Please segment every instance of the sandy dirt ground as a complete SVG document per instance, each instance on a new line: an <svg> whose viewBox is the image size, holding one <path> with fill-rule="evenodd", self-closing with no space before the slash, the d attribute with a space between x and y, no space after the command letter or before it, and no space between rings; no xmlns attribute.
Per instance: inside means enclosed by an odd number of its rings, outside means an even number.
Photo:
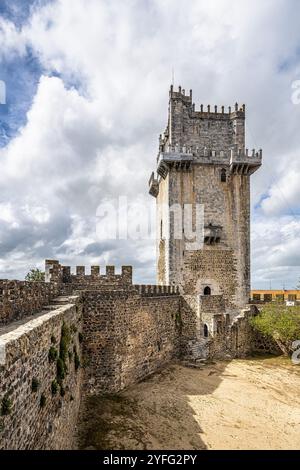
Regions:
<svg viewBox="0 0 300 470"><path fill-rule="evenodd" d="M248 360L234 360L230 362L220 362L204 366L201 370L188 368L176 363L159 373L118 395L90 398L83 408L81 415L79 447L85 449L198 449L300 449L300 366L293 366L288 358L256 358Z"/></svg>

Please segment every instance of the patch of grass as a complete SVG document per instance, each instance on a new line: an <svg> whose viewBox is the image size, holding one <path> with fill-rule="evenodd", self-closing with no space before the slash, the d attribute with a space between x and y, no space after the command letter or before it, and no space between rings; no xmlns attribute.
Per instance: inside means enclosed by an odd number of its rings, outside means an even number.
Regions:
<svg viewBox="0 0 300 470"><path fill-rule="evenodd" d="M176 311L175 316L175 323L176 327L180 332L182 329L183 324L181 314L179 311Z"/></svg>
<svg viewBox="0 0 300 470"><path fill-rule="evenodd" d="M58 355L58 352L56 348L52 345L49 350L48 355L49 362L51 363L55 361Z"/></svg>
<svg viewBox="0 0 300 470"><path fill-rule="evenodd" d="M65 368L65 364L64 361L60 358L58 358L57 361L57 379L60 384L64 379L66 374Z"/></svg>
<svg viewBox="0 0 300 470"><path fill-rule="evenodd" d="M67 358L68 354L70 339L71 341L70 331L68 327L65 323L63 323L61 331L60 348L59 355L60 359L65 362Z"/></svg>
<svg viewBox="0 0 300 470"><path fill-rule="evenodd" d="M57 380L53 380L51 384L51 392L53 396L57 394L59 388L59 384L58 384Z"/></svg>

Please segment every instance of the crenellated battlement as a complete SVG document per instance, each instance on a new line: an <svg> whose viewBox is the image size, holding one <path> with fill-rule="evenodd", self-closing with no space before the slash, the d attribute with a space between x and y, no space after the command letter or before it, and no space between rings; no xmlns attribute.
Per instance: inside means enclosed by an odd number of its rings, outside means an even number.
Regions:
<svg viewBox="0 0 300 470"><path fill-rule="evenodd" d="M132 266L122 266L120 275L115 273L116 269L115 266L109 265L105 267L105 274L101 272L101 267L97 265L92 266L89 268L90 274L85 273L87 270L85 266L76 266L74 267L61 265L58 260L45 260L45 279L46 283L58 282L65 286L70 286L70 288L79 289L79 290L93 288L102 288L111 289L125 287L132 285ZM74 269L75 273L72 272Z"/></svg>
<svg viewBox="0 0 300 470"><path fill-rule="evenodd" d="M189 92L189 96L185 94L185 89L184 89L180 86L178 87L178 91L175 91L173 85L170 86L170 91L169 93L170 99L180 99L188 103L192 103L192 91L190 88Z"/></svg>
<svg viewBox="0 0 300 470"><path fill-rule="evenodd" d="M160 296L180 295L178 286L156 285L134 285L133 287L138 291L141 296L148 296L146 297L153 296L153 297Z"/></svg>
<svg viewBox="0 0 300 470"><path fill-rule="evenodd" d="M180 86L178 87L178 91L175 91L173 85L171 85L169 95L171 101L179 100L185 104L189 108L192 117L197 118L201 117L204 118L233 119L236 117L240 117L244 118L246 110L245 103L241 107L237 102L232 106L228 106L226 112L224 104L219 107L216 105L206 105L206 110L203 104L199 104L199 109L196 109L196 104L192 100L192 92L191 88L188 95L185 94L185 90Z"/></svg>
<svg viewBox="0 0 300 470"><path fill-rule="evenodd" d="M177 145L167 145L163 152L159 152L158 156L157 161L164 157L168 158L169 155L175 159L194 156L197 157L218 157L221 159L232 157L237 158L251 157L256 158L258 157L262 158L262 150L257 151L254 149L250 151L247 149L243 150L242 148L234 148L221 150L210 147L205 147L181 145L175 144ZM150 182L152 174L149 181Z"/></svg>
<svg viewBox="0 0 300 470"><path fill-rule="evenodd" d="M128 279L132 277L132 266L121 266L121 274L115 274L115 270L116 270L115 266L109 265L105 266L105 274L101 272L101 268L99 265L95 266L95 265L90 267L90 274L87 274L86 271L87 270L86 266L75 266L75 274L71 273L72 267L70 266L62 266L63 279L65 283L69 278L76 277L82 277L99 278L103 278L105 277L114 279L115 278L123 277Z"/></svg>

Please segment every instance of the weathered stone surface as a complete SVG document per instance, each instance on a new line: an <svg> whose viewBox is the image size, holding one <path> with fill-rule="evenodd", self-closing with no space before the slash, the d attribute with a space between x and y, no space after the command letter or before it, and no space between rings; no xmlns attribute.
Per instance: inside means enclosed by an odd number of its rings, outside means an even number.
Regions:
<svg viewBox="0 0 300 470"><path fill-rule="evenodd" d="M180 325L178 315L180 308L180 295L173 295L141 294L133 290L124 292L120 290L108 292L86 291L83 296L84 310L83 320L84 324L84 333L83 354L86 359L85 386L89 393L108 392L116 392L140 380L153 373L165 365L174 357L178 357L180 344Z"/></svg>
<svg viewBox="0 0 300 470"><path fill-rule="evenodd" d="M75 370L74 357L74 347L80 357L80 347L78 339L78 333L81 329L81 308L77 297L69 298L69 303L61 306L56 306L55 310L42 312L26 322L17 322L14 329L3 327L0 331L0 406L6 396L10 400L11 406L9 414L3 416L3 411L1 406L0 427L0 449L65 449L74 447L74 433L80 401L81 369ZM68 349L73 354L71 359L67 354L66 361L68 372L63 382L65 394L61 397L59 389L56 395L52 395L51 386L52 382L57 379L57 371L56 360L49 362L48 356L50 348L54 347L59 353L62 327L63 323L70 328L71 339ZM32 383L33 379L39 383L36 391L32 391ZM45 406L41 406L41 395L45 396Z"/></svg>

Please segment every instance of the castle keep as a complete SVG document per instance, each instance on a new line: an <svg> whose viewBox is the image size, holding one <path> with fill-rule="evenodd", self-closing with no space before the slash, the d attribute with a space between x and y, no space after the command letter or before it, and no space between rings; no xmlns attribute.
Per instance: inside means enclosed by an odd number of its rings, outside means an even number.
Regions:
<svg viewBox="0 0 300 470"><path fill-rule="evenodd" d="M218 111L218 107L196 110L191 93L186 97L184 90L174 91L172 86L169 97L169 112L167 128L160 138L156 172L150 178L150 193L157 200L157 285L135 285L132 281L132 266L123 266L117 274L113 266L106 266L105 273L97 266L92 266L87 273L84 266L77 266L75 272L70 267L61 265L58 260L45 260L45 283L0 280L0 449L59 449L76 447L74 432L81 399L90 394L115 393L147 377L175 359L190 362L209 357L222 358L243 357L257 348L257 340L247 320L254 311L249 304L250 286L250 175L261 166L262 152L249 152L245 147L245 107ZM185 216L184 205L197 206L202 208L202 226L198 228L192 209L194 233L201 245L194 246L180 220L169 214L170 206Z"/></svg>
<svg viewBox="0 0 300 470"><path fill-rule="evenodd" d="M212 313L228 314L231 318L239 314L241 309L248 303L250 295L250 177L262 164L262 151L249 153L245 146L245 106L240 107L236 104L226 112L223 106L218 110L217 106L208 106L205 111L202 104L197 111L192 100L192 89L187 96L180 86L176 92L171 85L169 96L168 122L164 134L160 135L157 162L157 176L152 173L150 180L150 194L157 198L157 284L167 284L179 286L182 295L197 296L197 308L203 320L207 320L205 328L211 328ZM189 241L181 226L182 237L178 237L178 221L168 209L189 205L195 208L198 203L203 206L202 249L189 249ZM173 236L177 230L177 239Z"/></svg>

